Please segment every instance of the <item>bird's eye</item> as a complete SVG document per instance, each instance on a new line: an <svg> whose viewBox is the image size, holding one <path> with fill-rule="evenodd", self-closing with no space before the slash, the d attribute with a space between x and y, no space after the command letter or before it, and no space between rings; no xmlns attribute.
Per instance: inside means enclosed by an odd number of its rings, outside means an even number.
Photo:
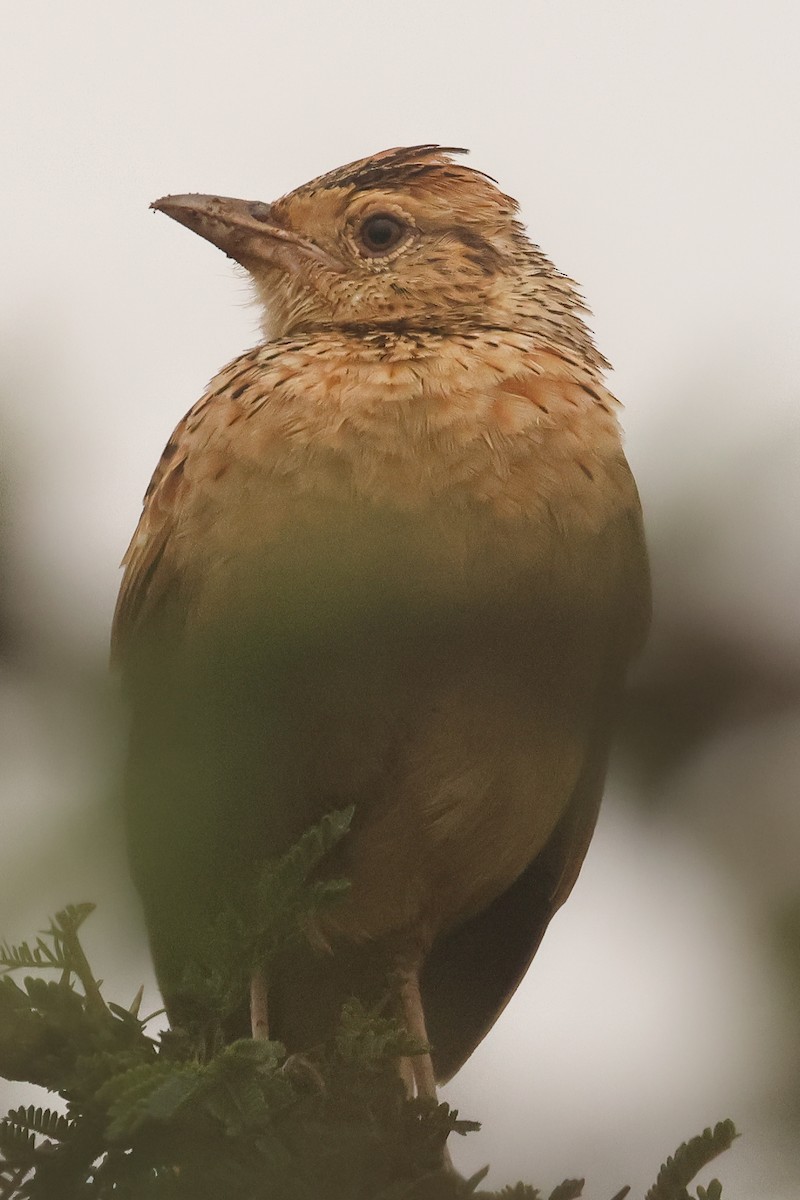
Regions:
<svg viewBox="0 0 800 1200"><path fill-rule="evenodd" d="M408 232L408 226L397 218L389 214L379 213L367 217L358 229L357 236L361 249L371 256L380 256L388 254L404 240Z"/></svg>

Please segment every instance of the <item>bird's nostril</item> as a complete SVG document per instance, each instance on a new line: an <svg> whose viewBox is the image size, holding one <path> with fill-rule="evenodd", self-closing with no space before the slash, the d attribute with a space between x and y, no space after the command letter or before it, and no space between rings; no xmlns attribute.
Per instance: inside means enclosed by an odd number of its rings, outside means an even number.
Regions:
<svg viewBox="0 0 800 1200"><path fill-rule="evenodd" d="M255 202L250 205L249 210L254 219L263 222L269 222L271 218L271 209L269 205L263 202Z"/></svg>

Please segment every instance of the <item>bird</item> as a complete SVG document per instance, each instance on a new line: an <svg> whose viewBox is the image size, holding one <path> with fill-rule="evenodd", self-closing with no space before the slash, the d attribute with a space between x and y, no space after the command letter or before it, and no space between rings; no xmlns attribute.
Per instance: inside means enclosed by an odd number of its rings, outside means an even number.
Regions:
<svg viewBox="0 0 800 1200"><path fill-rule="evenodd" d="M111 640L132 710L125 801L130 860L168 1013L180 1023L191 1005L182 988L217 912L263 864L280 855L325 814L352 804L353 825L319 868L323 877L348 879L347 894L319 914L309 936L253 976L250 996L242 995L235 1033L262 1031L296 1053L325 1042L350 996L386 1007L427 1050L402 1067L409 1092L429 1097L463 1065L494 1024L525 974L551 919L573 888L594 830L627 669L644 642L651 606L640 499L622 448L617 403L604 382L609 365L594 344L581 293L528 236L517 205L489 176L462 163L463 149L427 144L389 149L323 174L272 203L203 194L166 195L151 206L223 251L247 276L263 316L263 339L222 369L174 431L152 477L124 565Z"/></svg>

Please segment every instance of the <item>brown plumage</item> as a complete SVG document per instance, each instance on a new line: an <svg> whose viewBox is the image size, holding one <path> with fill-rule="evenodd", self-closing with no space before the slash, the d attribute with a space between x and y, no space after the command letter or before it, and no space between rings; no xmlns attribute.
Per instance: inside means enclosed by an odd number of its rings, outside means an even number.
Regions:
<svg viewBox="0 0 800 1200"><path fill-rule="evenodd" d="M180 1020L182 974L217 907L267 857L281 852L326 811L354 802L355 824L325 869L353 881L348 897L321 919L317 942L277 961L267 982L270 1033L298 1049L324 1038L348 994L378 1000L392 981L407 1022L430 1039L436 1078L449 1078L489 1030L523 975L551 917L570 891L588 846L602 790L610 733L627 663L642 641L648 614L647 570L636 489L621 449L616 412L574 288L526 238L514 204L489 178L453 161L451 150L424 146L391 150L320 177L271 205L205 196L168 197L153 205L220 247L248 270L265 308L265 341L223 369L173 434L148 490L143 514L127 554L114 631L115 651L129 682L134 710L128 808L132 858L168 1008ZM417 1063L417 1089L432 1091L432 1075Z"/></svg>

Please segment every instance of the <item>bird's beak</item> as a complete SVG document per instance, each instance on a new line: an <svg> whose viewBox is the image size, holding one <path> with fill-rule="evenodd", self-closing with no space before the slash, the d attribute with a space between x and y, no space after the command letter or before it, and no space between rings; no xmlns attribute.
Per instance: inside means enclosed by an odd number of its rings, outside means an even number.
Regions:
<svg viewBox="0 0 800 1200"><path fill-rule="evenodd" d="M248 269L261 264L272 266L291 272L307 270L310 260L316 260L341 271L343 264L317 246L314 242L280 226L272 220L270 206L262 202L247 201L228 197L198 194L165 196L153 202L150 207L169 216L221 249L227 255Z"/></svg>

